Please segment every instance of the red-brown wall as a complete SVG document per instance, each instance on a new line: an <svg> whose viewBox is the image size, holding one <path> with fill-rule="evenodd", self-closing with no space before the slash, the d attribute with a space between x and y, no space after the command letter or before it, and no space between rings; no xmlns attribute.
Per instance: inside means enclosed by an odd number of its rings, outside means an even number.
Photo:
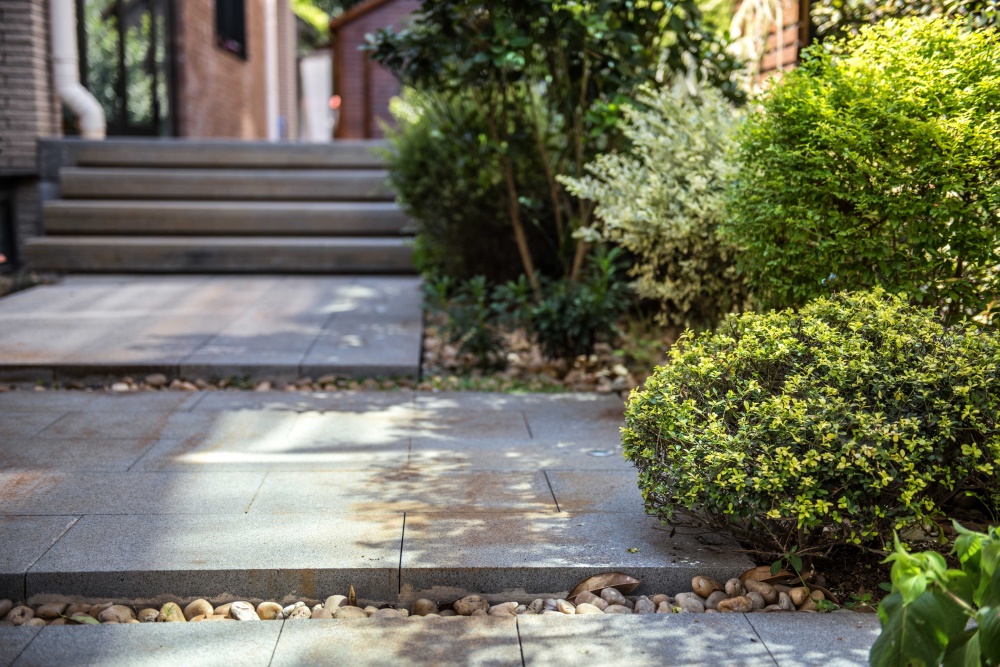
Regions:
<svg viewBox="0 0 1000 667"><path fill-rule="evenodd" d="M246 60L218 47L215 40L215 0L180 0L177 19L177 50L179 133L182 137L261 139L267 138L263 0L246 0Z"/></svg>
<svg viewBox="0 0 1000 667"><path fill-rule="evenodd" d="M357 7L364 13L349 12L344 23L334 27L333 37L334 51L334 92L341 97L340 115L335 133L336 138L351 139L379 138L383 136L378 119L391 124L392 120L388 110L389 100L400 92L400 85L389 72L369 60L367 53L358 50L365 42L365 35L391 25L398 27L420 6L419 0L389 0L385 2L373 2L374 7L364 12L365 5Z"/></svg>

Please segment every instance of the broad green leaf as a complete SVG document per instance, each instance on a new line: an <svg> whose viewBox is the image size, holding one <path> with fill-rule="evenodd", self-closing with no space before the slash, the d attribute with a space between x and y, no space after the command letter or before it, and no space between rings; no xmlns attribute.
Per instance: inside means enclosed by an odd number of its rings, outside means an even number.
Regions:
<svg viewBox="0 0 1000 667"><path fill-rule="evenodd" d="M979 628L979 643L983 657L994 665L1000 664L1000 609L992 607L980 609L976 618Z"/></svg>
<svg viewBox="0 0 1000 667"><path fill-rule="evenodd" d="M884 599L879 605L878 614L882 623L882 632L871 649L870 660L871 667L933 667L940 664L950 639L963 631L966 621L966 617L959 606L942 593L935 591L926 591L910 603L904 605L902 595L894 593Z"/></svg>
<svg viewBox="0 0 1000 667"><path fill-rule="evenodd" d="M945 667L981 667L981 656L978 631L974 630L967 630L949 644L943 663Z"/></svg>

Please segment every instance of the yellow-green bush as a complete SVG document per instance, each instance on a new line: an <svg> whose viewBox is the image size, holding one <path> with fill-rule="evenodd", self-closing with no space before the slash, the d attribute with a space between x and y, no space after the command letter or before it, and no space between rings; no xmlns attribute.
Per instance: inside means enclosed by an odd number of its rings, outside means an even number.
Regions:
<svg viewBox="0 0 1000 667"><path fill-rule="evenodd" d="M815 300L796 313L791 310L730 317L715 333L683 337L667 362L630 396L623 438L625 453L639 470L639 484L649 511L668 520L677 509L692 511L763 549L782 552L794 544L801 549L842 542L881 547L892 542L892 533L942 519L950 499L974 493L994 515L1000 506L1000 425L1000 340L996 334L968 324L945 329L932 311L912 307L900 298L878 290Z"/></svg>

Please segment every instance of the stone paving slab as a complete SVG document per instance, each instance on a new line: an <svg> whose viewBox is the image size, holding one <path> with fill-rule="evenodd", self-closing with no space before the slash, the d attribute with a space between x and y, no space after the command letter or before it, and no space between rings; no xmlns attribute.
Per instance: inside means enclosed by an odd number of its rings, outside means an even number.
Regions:
<svg viewBox="0 0 1000 667"><path fill-rule="evenodd" d="M593 470L600 471L617 470L634 474L634 468L624 457L619 447L596 447L569 442L546 444L535 440L501 441L487 447L478 442L473 446L463 446L463 441L433 441L425 439L414 439L410 450L409 465L412 469L447 471L536 470Z"/></svg>
<svg viewBox="0 0 1000 667"><path fill-rule="evenodd" d="M264 473L228 472L171 473L132 472L127 474L100 472L30 472L0 473L0 514L30 516L69 514L77 515L194 514L241 514L247 511L264 479Z"/></svg>
<svg viewBox="0 0 1000 667"><path fill-rule="evenodd" d="M702 536L679 527L672 536L650 517L629 513L467 513L447 515L407 512L400 575L401 593L404 597L445 596L463 590L494 594L510 592L522 598L567 592L579 579L606 571L624 571L644 581L638 593L675 593L689 588L692 577L701 574L725 580L753 566L747 557L726 549L726 543L713 536Z"/></svg>
<svg viewBox="0 0 1000 667"><path fill-rule="evenodd" d="M79 518L75 516L50 516L42 517L20 516L0 516L0 586L0 599L20 600L25 598L25 574L30 566L46 553L73 524Z"/></svg>
<svg viewBox="0 0 1000 667"><path fill-rule="evenodd" d="M175 667L179 665L268 667L282 629L282 623L233 623L189 624L169 623L133 625L59 626L42 628L13 665L17 667L51 667L55 665L86 667Z"/></svg>
<svg viewBox="0 0 1000 667"><path fill-rule="evenodd" d="M149 442L143 439L107 438L72 440L37 437L32 439L13 439L0 441L0 470L10 473L19 472L71 471L76 472L127 472L150 448Z"/></svg>
<svg viewBox="0 0 1000 667"><path fill-rule="evenodd" d="M746 617L777 662L780 667L867 667L870 648L880 633L880 624L876 614L864 614L848 612L838 612L824 615L802 614L750 614Z"/></svg>
<svg viewBox="0 0 1000 667"><path fill-rule="evenodd" d="M525 667L578 667L583 664L605 667L636 667L672 665L684 667L728 665L765 666L774 667L775 663L743 614L696 615L692 614L661 615L655 614L607 617L603 616L583 616L561 617L546 614L535 616L522 616L517 619Z"/></svg>
<svg viewBox="0 0 1000 667"><path fill-rule="evenodd" d="M285 622L271 665L275 667L328 664L334 659L341 664L378 667L385 665L465 665L479 667L518 667L522 665L517 626L514 618L421 618L411 619L320 620L304 622Z"/></svg>
<svg viewBox="0 0 1000 667"><path fill-rule="evenodd" d="M419 278L245 276L137 276L115 277L74 277L59 284L31 289L0 300L0 379L13 381L111 377L152 372L218 379L230 376L269 377L297 377L305 373L368 376L378 374L417 376L422 332L420 282Z"/></svg>
<svg viewBox="0 0 1000 667"><path fill-rule="evenodd" d="M423 473L412 471L310 472L272 472L268 474L250 510L251 514L263 513L274 514L316 511L387 512L437 512L452 513L458 508L467 511L515 513L557 511L543 472Z"/></svg>
<svg viewBox="0 0 1000 667"><path fill-rule="evenodd" d="M403 514L366 515L329 513L285 515L170 515L84 516L27 571L26 596L51 594L128 599L218 597L279 599L289 595L317 598L354 586L361 596L373 599L393 599L398 591L398 570L403 524Z"/></svg>
<svg viewBox="0 0 1000 667"><path fill-rule="evenodd" d="M38 627L23 627L0 627L0 667L10 667L17 658L32 641L41 629Z"/></svg>
<svg viewBox="0 0 1000 667"><path fill-rule="evenodd" d="M566 512L614 512L640 515L644 513L644 503L637 485L637 472L633 469L620 471L547 471L546 475L560 510Z"/></svg>

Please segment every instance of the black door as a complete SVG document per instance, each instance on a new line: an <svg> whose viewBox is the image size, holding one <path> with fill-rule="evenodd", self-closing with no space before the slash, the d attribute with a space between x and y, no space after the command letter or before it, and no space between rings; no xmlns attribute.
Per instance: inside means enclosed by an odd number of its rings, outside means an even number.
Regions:
<svg viewBox="0 0 1000 667"><path fill-rule="evenodd" d="M108 135L171 136L175 134L174 112L172 0L77 0L79 44L82 82L105 109Z"/></svg>

